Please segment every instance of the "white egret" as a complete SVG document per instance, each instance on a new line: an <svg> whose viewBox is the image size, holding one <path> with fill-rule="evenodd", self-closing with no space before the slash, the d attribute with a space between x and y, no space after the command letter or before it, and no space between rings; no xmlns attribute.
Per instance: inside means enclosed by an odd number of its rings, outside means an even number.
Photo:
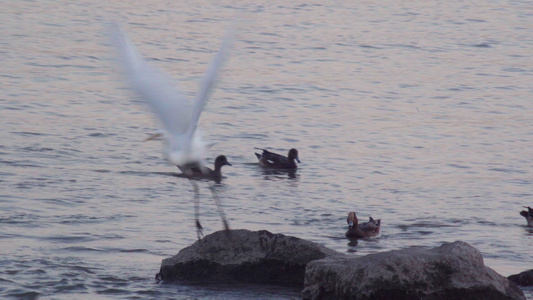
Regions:
<svg viewBox="0 0 533 300"><path fill-rule="evenodd" d="M164 156L170 163L179 167L185 175L188 169L193 168L201 169L204 164L207 145L196 132L198 122L202 111L205 106L214 87L218 71L227 55L228 49L233 35L231 30L224 39L220 49L210 64L202 80L194 101L190 101L182 95L178 91L171 83L171 79L162 72L150 66L122 31L117 24L111 24L111 34L118 52L122 68L132 87L141 98L147 103L158 118L163 127L155 137L161 137L164 142ZM202 228L199 222L199 210L198 205L199 193L197 184L191 180L196 194L196 224L198 236L202 235ZM229 228L218 199L212 190L214 198L224 223L225 229Z"/></svg>

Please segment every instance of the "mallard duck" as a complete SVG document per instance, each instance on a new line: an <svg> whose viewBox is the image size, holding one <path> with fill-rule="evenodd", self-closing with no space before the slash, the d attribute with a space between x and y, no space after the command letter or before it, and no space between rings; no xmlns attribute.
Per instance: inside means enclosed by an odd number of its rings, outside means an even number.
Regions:
<svg viewBox="0 0 533 300"><path fill-rule="evenodd" d="M265 149L259 148L255 148L263 151L261 154L255 153L260 163L263 167L277 169L296 169L297 167L295 160L300 163L298 156L298 152L295 148L290 149L288 153L288 157L275 153L269 151Z"/></svg>
<svg viewBox="0 0 533 300"><path fill-rule="evenodd" d="M222 175L221 172L222 166L228 165L231 166L227 159L225 155L220 155L215 159L214 166L214 170L204 166L200 167L198 165L192 166L178 166L182 172L184 176L189 178L206 179L220 179Z"/></svg>
<svg viewBox="0 0 533 300"><path fill-rule="evenodd" d="M380 234L380 226L381 220L375 220L371 217L369 217L369 222L359 224L358 219L355 212L350 212L347 218L347 222L349 227L345 235L348 238L363 238L374 237Z"/></svg>

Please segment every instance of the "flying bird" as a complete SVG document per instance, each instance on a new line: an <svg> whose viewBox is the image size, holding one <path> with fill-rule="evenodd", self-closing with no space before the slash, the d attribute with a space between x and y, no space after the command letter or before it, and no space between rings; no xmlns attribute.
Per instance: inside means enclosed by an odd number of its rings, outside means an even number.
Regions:
<svg viewBox="0 0 533 300"><path fill-rule="evenodd" d="M118 51L119 59L123 70L133 90L145 101L155 114L163 126L157 135L164 141L163 153L168 162L179 167L184 172L191 168L203 170L208 144L203 141L197 133L197 127L200 116L213 90L220 67L227 56L233 35L233 30L230 30L224 39L221 47L210 64L200 83L200 87L195 98L191 101L184 96L171 84L172 80L162 72L151 66L122 31L118 24L112 23L110 28L114 44ZM229 228L220 204L214 197L226 230ZM199 222L198 209L195 218L198 237L202 234L202 228ZM199 198L197 185L191 180L197 194L195 199L196 203Z"/></svg>

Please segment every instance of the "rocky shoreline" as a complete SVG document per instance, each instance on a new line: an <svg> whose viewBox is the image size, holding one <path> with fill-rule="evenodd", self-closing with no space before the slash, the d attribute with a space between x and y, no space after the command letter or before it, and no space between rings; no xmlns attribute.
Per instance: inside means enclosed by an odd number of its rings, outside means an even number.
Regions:
<svg viewBox="0 0 533 300"><path fill-rule="evenodd" d="M506 278L484 265L481 253L475 248L464 242L458 241L430 249L419 247L414 247L357 257L340 253L319 244L294 237L271 233L265 230L255 231L242 230L220 231L209 235L182 250L175 256L163 260L160 271L155 278L164 282L180 281L233 282L237 281L258 284L272 284L302 288L302 299L526 299L516 284L525 285L533 276L533 270Z"/></svg>

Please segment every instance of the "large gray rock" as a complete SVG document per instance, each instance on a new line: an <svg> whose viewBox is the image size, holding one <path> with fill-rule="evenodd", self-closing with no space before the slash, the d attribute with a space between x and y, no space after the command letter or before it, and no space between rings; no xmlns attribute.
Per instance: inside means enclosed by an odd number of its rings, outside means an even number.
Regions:
<svg viewBox="0 0 533 300"><path fill-rule="evenodd" d="M533 286L533 269L532 269L513 275L509 276L508 279L515 283L521 286Z"/></svg>
<svg viewBox="0 0 533 300"><path fill-rule="evenodd" d="M514 284L504 277L484 265L482 256L478 250L466 243L458 241L453 243L447 243L432 249L417 247L368 255L367 256L336 259L327 258L309 263L306 270L303 294L304 299L440 299L466 299L471 300L480 299L525 299L523 292Z"/></svg>
<svg viewBox="0 0 533 300"><path fill-rule="evenodd" d="M234 280L252 283L267 283L303 287L305 267L311 261L328 257L343 257L344 255L316 243L280 234L273 234L267 231L231 230L229 237L227 232L221 231L208 235L191 246L183 249L174 257L163 260L158 278L164 281L181 280L203 280L230 281Z"/></svg>

